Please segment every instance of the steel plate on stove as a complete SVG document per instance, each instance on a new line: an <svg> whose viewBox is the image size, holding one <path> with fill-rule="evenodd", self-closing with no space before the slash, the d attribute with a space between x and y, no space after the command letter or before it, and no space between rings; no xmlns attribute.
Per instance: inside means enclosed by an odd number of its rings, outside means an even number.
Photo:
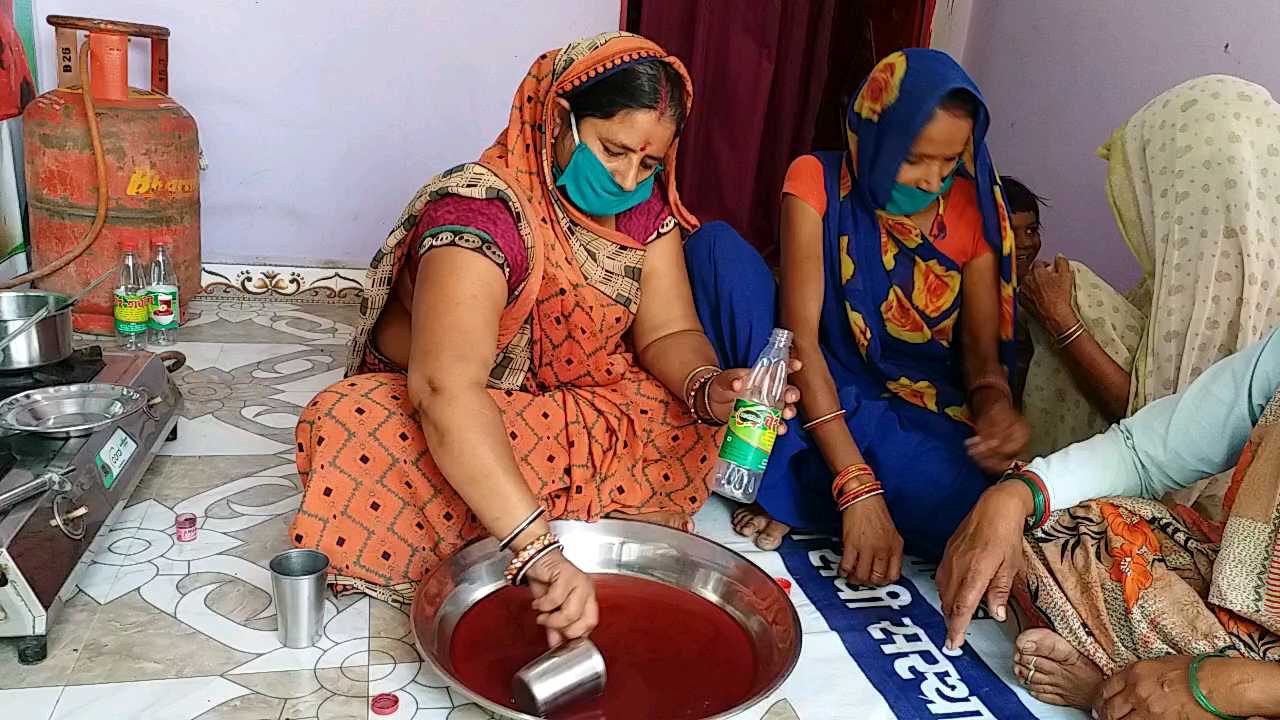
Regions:
<svg viewBox="0 0 1280 720"><path fill-rule="evenodd" d="M80 437L142 410L148 404L148 397L130 386L99 383L82 383L80 384L58 385L32 390L12 396L0 403L0 429L11 432L33 433L61 437Z"/></svg>

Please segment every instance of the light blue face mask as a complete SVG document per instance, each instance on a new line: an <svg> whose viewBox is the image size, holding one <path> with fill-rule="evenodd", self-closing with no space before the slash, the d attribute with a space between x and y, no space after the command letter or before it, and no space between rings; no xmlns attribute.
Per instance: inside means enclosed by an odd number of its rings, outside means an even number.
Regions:
<svg viewBox="0 0 1280 720"><path fill-rule="evenodd" d="M956 168L944 178L938 191L931 192L901 183L895 183L889 201L884 210L891 215L910 216L920 212L926 208L939 197L947 192L951 186L956 173L960 167L958 163Z"/></svg>
<svg viewBox="0 0 1280 720"><path fill-rule="evenodd" d="M557 170L555 176L556 186L563 188L573 204L588 215L600 217L615 215L638 205L648 199L652 194L655 177L662 168L661 164L632 191L624 190L591 149L580 140L574 115L570 113L571 127L576 145L570 160L562 171Z"/></svg>

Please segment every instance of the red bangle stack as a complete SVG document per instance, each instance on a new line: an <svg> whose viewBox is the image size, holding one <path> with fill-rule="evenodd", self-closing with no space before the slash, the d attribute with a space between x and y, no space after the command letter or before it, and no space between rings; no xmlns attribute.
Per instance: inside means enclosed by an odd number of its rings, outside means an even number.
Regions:
<svg viewBox="0 0 1280 720"><path fill-rule="evenodd" d="M876 479L857 486L843 494L837 501L837 511L842 513L850 507L868 498L885 494L882 485Z"/></svg>
<svg viewBox="0 0 1280 720"><path fill-rule="evenodd" d="M842 512L857 503L867 499L884 493L882 485L875 477L874 471L866 464L855 464L846 468L836 475L832 487L833 498L835 499L838 512ZM858 483L852 482L862 477L865 481Z"/></svg>
<svg viewBox="0 0 1280 720"><path fill-rule="evenodd" d="M865 464L854 464L845 468L835 475L832 485L832 492L833 498L838 499L841 495L845 486L854 479L868 477L874 480L875 476L874 472L870 466Z"/></svg>

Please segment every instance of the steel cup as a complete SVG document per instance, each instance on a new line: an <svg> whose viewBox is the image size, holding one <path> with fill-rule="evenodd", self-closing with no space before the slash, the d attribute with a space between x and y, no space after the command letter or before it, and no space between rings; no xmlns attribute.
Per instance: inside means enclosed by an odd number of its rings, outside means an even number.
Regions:
<svg viewBox="0 0 1280 720"><path fill-rule="evenodd" d="M322 630L326 573L330 562L324 553L309 549L291 549L275 556L269 563L278 619L278 638L285 647L296 649L311 647L318 641Z"/></svg>
<svg viewBox="0 0 1280 720"><path fill-rule="evenodd" d="M604 658L596 646L588 638L579 638L560 645L537 658L518 671L512 681L512 693L517 705L523 712L543 716L574 702L600 695L605 690L606 670Z"/></svg>

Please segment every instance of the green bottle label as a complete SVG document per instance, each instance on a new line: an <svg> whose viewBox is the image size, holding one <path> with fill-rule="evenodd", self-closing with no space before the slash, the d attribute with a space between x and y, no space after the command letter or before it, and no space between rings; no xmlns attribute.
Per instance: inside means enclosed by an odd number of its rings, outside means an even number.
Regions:
<svg viewBox="0 0 1280 720"><path fill-rule="evenodd" d="M783 418L779 409L739 398L735 404L718 457L752 472L764 472L777 436L777 432Z"/></svg>
<svg viewBox="0 0 1280 720"><path fill-rule="evenodd" d="M114 293L114 321L117 334L132 335L146 332L148 320L150 299L145 293L129 294L117 289Z"/></svg>
<svg viewBox="0 0 1280 720"><path fill-rule="evenodd" d="M179 322L178 288L171 286L154 285L149 287L147 292L150 300L149 319L149 327L153 329L177 329Z"/></svg>

